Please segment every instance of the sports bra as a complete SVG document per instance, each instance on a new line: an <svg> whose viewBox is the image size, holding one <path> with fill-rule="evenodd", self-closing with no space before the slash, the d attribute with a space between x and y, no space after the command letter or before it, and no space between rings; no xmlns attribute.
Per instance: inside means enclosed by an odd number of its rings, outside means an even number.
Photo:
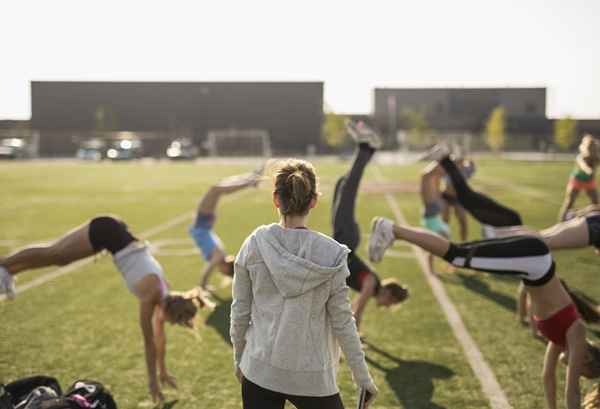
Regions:
<svg viewBox="0 0 600 409"><path fill-rule="evenodd" d="M142 243L138 241L134 241L125 248L114 254L113 259L115 265L121 273L130 292L137 296L135 288L136 283L147 275L155 274L159 278L161 290L161 298L165 298L168 294L169 290L165 279L163 270L161 266L151 253L147 242Z"/></svg>

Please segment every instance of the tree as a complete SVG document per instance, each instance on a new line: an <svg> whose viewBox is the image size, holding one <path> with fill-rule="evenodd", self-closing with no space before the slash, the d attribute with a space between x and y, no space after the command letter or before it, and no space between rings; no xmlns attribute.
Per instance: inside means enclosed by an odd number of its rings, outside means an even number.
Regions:
<svg viewBox="0 0 600 409"><path fill-rule="evenodd" d="M101 105L96 108L94 115L94 130L100 133L111 131L117 130L117 121L116 116L111 108L106 106Z"/></svg>
<svg viewBox="0 0 600 409"><path fill-rule="evenodd" d="M427 121L425 114L421 111L407 109L402 112L401 117L407 128L408 138L409 144L415 146L426 146L433 143L431 130Z"/></svg>
<svg viewBox="0 0 600 409"><path fill-rule="evenodd" d="M554 122L554 139L556 144L562 149L567 150L576 142L577 136L577 121L569 117L559 119Z"/></svg>
<svg viewBox="0 0 600 409"><path fill-rule="evenodd" d="M485 130L486 144L495 152L501 151L505 144L505 111L503 107L499 106L492 111L486 123Z"/></svg>
<svg viewBox="0 0 600 409"><path fill-rule="evenodd" d="M347 134L345 124L347 117L343 115L336 114L332 112L325 113L325 121L322 128L322 135L324 140L329 147L336 148L340 147L345 141Z"/></svg>

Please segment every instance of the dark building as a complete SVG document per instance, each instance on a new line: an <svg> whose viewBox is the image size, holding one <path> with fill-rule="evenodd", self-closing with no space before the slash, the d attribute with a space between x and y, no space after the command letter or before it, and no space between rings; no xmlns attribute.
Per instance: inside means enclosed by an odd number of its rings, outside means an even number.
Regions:
<svg viewBox="0 0 600 409"><path fill-rule="evenodd" d="M274 153L304 153L308 144L319 146L323 113L323 82L163 82L31 82L32 117L31 126L40 132L40 154L48 156L72 155L77 147L77 141L98 131L118 131L139 132L146 136L153 135L148 142L144 141L145 153L151 155L162 155L171 137L178 134L189 136L198 144L204 141L209 131L230 128L243 130L256 129L268 131Z"/></svg>
<svg viewBox="0 0 600 409"><path fill-rule="evenodd" d="M439 131L456 132L481 132L484 128L487 119L494 108L501 106L505 109L508 131L516 133L545 134L551 132L551 124L546 117L546 88L403 88L399 89L377 88L374 92L374 120L378 128L388 135L394 135L396 130L411 127L407 118L411 112L423 115L431 128Z"/></svg>

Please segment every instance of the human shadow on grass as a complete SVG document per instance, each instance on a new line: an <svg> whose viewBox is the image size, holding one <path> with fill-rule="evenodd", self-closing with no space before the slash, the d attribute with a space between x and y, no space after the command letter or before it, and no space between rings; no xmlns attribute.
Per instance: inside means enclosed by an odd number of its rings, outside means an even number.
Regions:
<svg viewBox="0 0 600 409"><path fill-rule="evenodd" d="M365 357L371 367L382 371L385 375L386 381L395 394L402 407L410 408L445 409L444 407L439 405L432 401L435 388L433 382L434 379L448 379L455 375L455 372L444 366L424 361L413 361L403 360L392 355L369 342L364 343L368 348L368 354L375 353L393 362L396 365L388 366L384 366L370 357Z"/></svg>
<svg viewBox="0 0 600 409"><path fill-rule="evenodd" d="M231 299L226 300L212 293L212 297L217 303L214 309L206 320L206 325L214 328L220 335L227 344L231 346L229 331L230 329L230 323Z"/></svg>
<svg viewBox="0 0 600 409"><path fill-rule="evenodd" d="M499 305L512 312L516 312L517 303L515 298L493 290L485 280L478 276L460 272L457 272L452 275L459 280L449 280L445 278L441 278L445 282L464 286L468 290L475 292L495 302Z"/></svg>

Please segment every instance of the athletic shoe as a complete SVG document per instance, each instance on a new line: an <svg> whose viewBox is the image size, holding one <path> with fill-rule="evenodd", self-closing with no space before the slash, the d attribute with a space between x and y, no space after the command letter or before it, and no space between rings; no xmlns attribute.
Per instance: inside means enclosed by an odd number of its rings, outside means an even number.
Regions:
<svg viewBox="0 0 600 409"><path fill-rule="evenodd" d="M368 249L369 253L369 257L372 262L380 262L386 250L393 244L395 237L393 230L394 223L390 220L382 217L377 217L372 220L372 226Z"/></svg>
<svg viewBox="0 0 600 409"><path fill-rule="evenodd" d="M371 128L362 121L354 122L350 120L346 122L346 128L351 137L355 140L357 144L365 143L369 145L371 148L376 150L380 149L383 143L379 135Z"/></svg>
<svg viewBox="0 0 600 409"><path fill-rule="evenodd" d="M0 294L5 294L7 299L14 299L16 294L15 286L13 277L4 267L0 266Z"/></svg>
<svg viewBox="0 0 600 409"><path fill-rule="evenodd" d="M450 150L445 142L441 142L436 145L428 152L419 159L424 160L439 161L445 157L450 155Z"/></svg>

